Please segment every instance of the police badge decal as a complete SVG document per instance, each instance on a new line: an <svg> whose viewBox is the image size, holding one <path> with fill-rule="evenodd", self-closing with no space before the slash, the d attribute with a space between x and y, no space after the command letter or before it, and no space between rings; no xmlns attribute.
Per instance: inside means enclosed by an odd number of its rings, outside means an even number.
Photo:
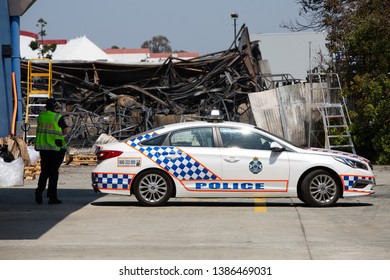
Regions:
<svg viewBox="0 0 390 280"><path fill-rule="evenodd" d="M254 157L252 161L249 164L249 169L253 174L257 174L261 172L263 168L263 166L261 162L259 161L257 157Z"/></svg>

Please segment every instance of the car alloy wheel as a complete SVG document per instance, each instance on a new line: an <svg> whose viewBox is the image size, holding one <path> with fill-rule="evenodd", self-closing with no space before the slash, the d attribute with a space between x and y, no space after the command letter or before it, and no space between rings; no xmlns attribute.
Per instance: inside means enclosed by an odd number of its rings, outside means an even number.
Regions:
<svg viewBox="0 0 390 280"><path fill-rule="evenodd" d="M319 170L315 170L309 173L305 178L302 183L302 196L304 201L308 204L312 206L332 206L336 203L339 198L341 194L339 186L337 182L330 172L321 169Z"/></svg>
<svg viewBox="0 0 390 280"><path fill-rule="evenodd" d="M172 190L172 184L170 179L167 174L159 170L151 170L153 171L148 171L142 174L138 177L134 183L134 193L138 201L142 204L148 206L158 206L163 204L167 202L171 196Z"/></svg>

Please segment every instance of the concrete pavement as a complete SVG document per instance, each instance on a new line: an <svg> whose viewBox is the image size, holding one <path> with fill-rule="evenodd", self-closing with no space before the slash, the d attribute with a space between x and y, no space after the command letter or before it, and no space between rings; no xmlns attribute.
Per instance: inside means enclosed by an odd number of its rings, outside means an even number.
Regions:
<svg viewBox="0 0 390 280"><path fill-rule="evenodd" d="M348 259L352 260L371 259L390 259L390 166L376 166L377 186L375 195L368 197L341 199L335 208L313 208L307 207L297 199L268 199L264 202L251 199L173 199L164 207L149 208L139 206L134 197L95 194L90 186L90 173L93 167L85 166L74 167L62 166L60 171L59 196L64 202L60 205L48 205L46 200L42 205L35 204L33 194L38 180L26 181L23 187L0 188L0 259L6 260L61 259L81 260L86 259L143 259L186 260L219 259L320 260Z"/></svg>

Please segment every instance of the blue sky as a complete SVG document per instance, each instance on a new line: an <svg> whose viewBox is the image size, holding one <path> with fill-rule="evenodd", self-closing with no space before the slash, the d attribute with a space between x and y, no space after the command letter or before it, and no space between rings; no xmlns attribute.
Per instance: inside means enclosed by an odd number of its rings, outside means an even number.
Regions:
<svg viewBox="0 0 390 280"><path fill-rule="evenodd" d="M21 18L21 30L38 33L37 21L42 17L47 23L46 30L48 39L65 39L69 40L78 36L85 35L101 48L109 48L114 45L124 48L139 48L144 41L150 39L156 35L163 35L168 38L173 49L198 52L204 54L215 52L227 49L233 41L234 25L230 15L234 12L239 14L237 21L237 30L245 23L251 33L277 33L290 32L286 29L280 28L279 24L283 21L287 22L298 18L299 5L293 0L198 0L194 1L180 0L152 0L146 1L136 0L112 0L108 1L94 0L68 0L64 1L48 0L37 0Z"/></svg>

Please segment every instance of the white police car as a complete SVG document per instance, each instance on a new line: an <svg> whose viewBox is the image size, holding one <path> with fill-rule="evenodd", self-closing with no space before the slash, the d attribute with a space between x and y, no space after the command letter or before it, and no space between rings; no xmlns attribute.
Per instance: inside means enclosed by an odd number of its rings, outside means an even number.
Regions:
<svg viewBox="0 0 390 280"><path fill-rule="evenodd" d="M353 154L319 149L302 149L278 137L251 125L232 122L214 122L198 121L167 125L135 136L123 141L101 145L97 149L98 164L92 173L92 185L95 190L104 193L134 195L142 205L151 206L163 205L172 197L223 198L230 197L263 197L267 198L278 197L297 197L310 206L333 206L340 197L369 195L374 193L375 179L369 161Z"/></svg>

